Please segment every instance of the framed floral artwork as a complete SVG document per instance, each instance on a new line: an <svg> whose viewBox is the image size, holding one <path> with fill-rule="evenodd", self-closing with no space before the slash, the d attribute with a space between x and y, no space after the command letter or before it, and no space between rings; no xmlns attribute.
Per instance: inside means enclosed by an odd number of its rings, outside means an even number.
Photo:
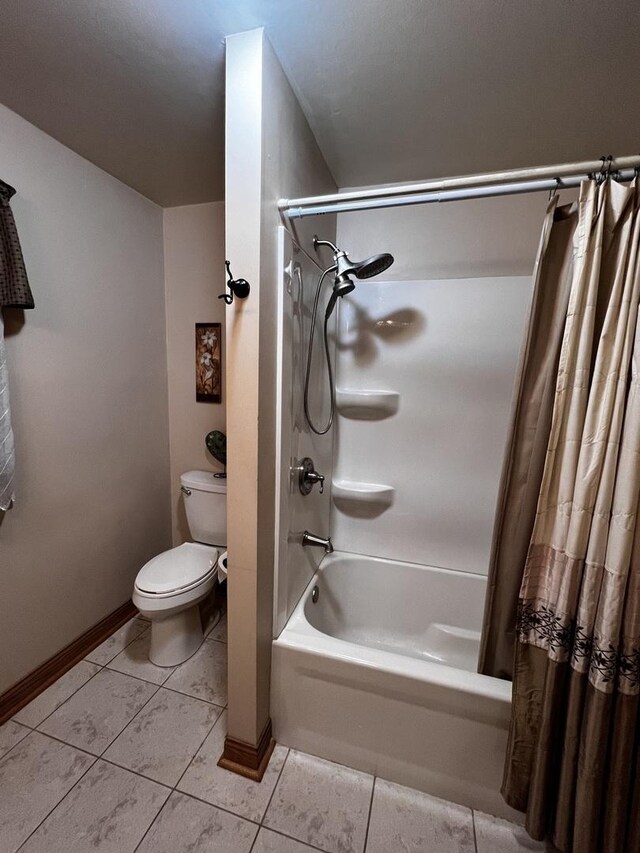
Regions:
<svg viewBox="0 0 640 853"><path fill-rule="evenodd" d="M221 323L195 323L196 361L196 401L201 402L221 403L222 368L221 342Z"/></svg>

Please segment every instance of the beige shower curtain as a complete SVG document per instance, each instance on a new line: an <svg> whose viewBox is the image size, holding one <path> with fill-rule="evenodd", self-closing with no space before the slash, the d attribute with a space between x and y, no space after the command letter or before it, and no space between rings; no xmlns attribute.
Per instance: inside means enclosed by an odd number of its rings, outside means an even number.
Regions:
<svg viewBox="0 0 640 853"><path fill-rule="evenodd" d="M533 530L551 424L557 372L573 270L573 239L578 219L577 205L559 206L555 195L548 203L535 266L532 302L516 382L517 392L511 418L510 437L500 489L489 572L479 669L481 673L511 680L513 669L517 607L524 566Z"/></svg>
<svg viewBox="0 0 640 853"><path fill-rule="evenodd" d="M503 787L506 802L526 813L526 828L535 839L549 838L562 853L640 853L640 522L638 511L640 492L640 331L638 308L640 293L640 194L636 182L629 186L591 181L581 187L573 249L570 290L557 371L552 416L533 530L524 569L515 563L509 567L512 574L522 574L516 632L512 719Z"/></svg>

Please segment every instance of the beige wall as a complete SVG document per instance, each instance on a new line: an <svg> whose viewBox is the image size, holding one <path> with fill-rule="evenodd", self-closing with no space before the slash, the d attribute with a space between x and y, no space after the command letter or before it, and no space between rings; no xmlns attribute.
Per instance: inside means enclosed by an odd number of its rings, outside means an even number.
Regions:
<svg viewBox="0 0 640 853"><path fill-rule="evenodd" d="M0 176L18 189L13 206L37 308L23 314L5 311L13 424L17 449L16 506L5 514L0 525L0 692L129 599L139 566L170 544L169 474L162 229L162 210L49 137L4 107L0 107Z"/></svg>
<svg viewBox="0 0 640 853"><path fill-rule="evenodd" d="M334 183L293 92L262 30L254 30L227 38L226 89L226 248L236 274L249 279L252 289L248 299L227 308L227 419L229 438L228 505L229 595L229 736L255 745L269 716L269 688L273 615L273 572L275 508L275 418L277 307L277 286L281 279L277 265L278 197L335 191Z"/></svg>
<svg viewBox="0 0 640 853"><path fill-rule="evenodd" d="M216 297L225 290L224 245L224 202L165 209L163 215L169 410L172 528L173 545L191 540L180 494L179 474L192 469L222 471L224 467L207 452L204 441L205 435L214 428L225 432L225 390L224 384L221 404L195 402L194 351L194 326L196 322L220 322L224 325L225 314L223 301Z"/></svg>

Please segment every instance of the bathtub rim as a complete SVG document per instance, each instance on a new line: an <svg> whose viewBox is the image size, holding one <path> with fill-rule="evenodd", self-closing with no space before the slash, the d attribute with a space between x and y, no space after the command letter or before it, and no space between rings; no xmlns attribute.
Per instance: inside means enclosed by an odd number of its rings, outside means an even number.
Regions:
<svg viewBox="0 0 640 853"><path fill-rule="evenodd" d="M307 619L305 609L314 587L329 566L338 561L364 560L410 567L415 570L436 572L448 575L479 577L478 573L466 572L402 561L393 561L383 558L340 551L336 551L322 559L318 569L310 580L279 636L272 641L276 647L305 653L316 659L324 658L335 661L339 664L351 664L370 674L378 672L390 677L408 679L431 684L470 696L496 701L507 709L511 704L512 682L442 664L371 647L334 637L315 628ZM370 690L376 686L368 678Z"/></svg>

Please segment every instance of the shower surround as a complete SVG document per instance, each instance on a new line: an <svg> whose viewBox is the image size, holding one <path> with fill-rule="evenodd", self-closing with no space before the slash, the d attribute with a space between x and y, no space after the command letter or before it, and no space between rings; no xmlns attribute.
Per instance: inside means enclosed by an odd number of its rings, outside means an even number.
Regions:
<svg viewBox="0 0 640 853"><path fill-rule="evenodd" d="M275 736L280 742L476 808L514 818L499 793L510 709L511 684L476 673L494 509L507 430L514 374L531 284L530 277L362 282L340 304L337 326L330 334L337 379L337 423L327 436L312 436L303 418L302 385L313 295L320 271L282 230L280 243L283 277L279 297L278 544L272 672L272 714ZM311 456L326 480L325 493L302 496L297 487L296 464L304 456ZM313 412L327 412L327 384L317 340L311 382ZM304 530L332 537L336 552L319 561L323 552L299 545Z"/></svg>

